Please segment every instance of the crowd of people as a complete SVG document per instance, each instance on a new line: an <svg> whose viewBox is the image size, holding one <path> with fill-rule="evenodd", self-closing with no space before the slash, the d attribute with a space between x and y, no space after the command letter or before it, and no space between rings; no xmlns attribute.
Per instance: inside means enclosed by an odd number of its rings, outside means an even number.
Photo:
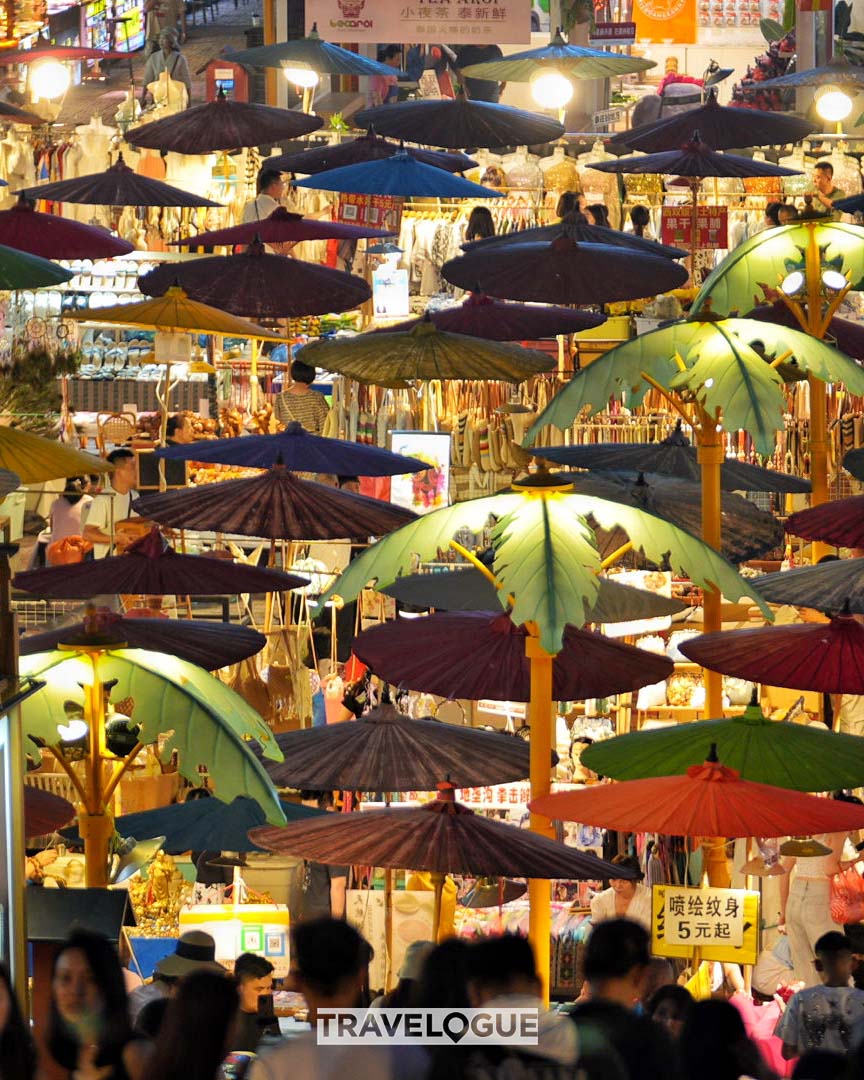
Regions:
<svg viewBox="0 0 864 1080"><path fill-rule="evenodd" d="M326 917L297 922L291 932L289 987L304 997L311 1030L282 1040L273 1008L273 967L264 957L246 953L237 958L232 974L215 960L214 939L199 930L182 934L175 953L160 962L155 982L129 992L116 949L104 936L74 929L55 956L47 1015L38 1017L33 1038L6 973L0 970L0 1079L7 1080L65 1077L69 1080L445 1080L770 1080L790 1072L771 1069L754 1034L760 993L699 1001L672 979L670 963L650 956L650 936L639 923L623 918L605 919L593 929L584 951L584 985L577 1001L547 1009L531 945L518 935L417 943L408 951L396 990L372 1003L372 1008L538 1010L537 1045L326 1045L319 1043L315 1023L323 1010L369 1007L370 946L358 931L343 920ZM861 963L848 937L832 930L816 943L816 966L821 984L797 993L775 1010L783 1062L796 1060L791 1076L797 1080L850 1080L864 1075L864 991L851 984Z"/></svg>

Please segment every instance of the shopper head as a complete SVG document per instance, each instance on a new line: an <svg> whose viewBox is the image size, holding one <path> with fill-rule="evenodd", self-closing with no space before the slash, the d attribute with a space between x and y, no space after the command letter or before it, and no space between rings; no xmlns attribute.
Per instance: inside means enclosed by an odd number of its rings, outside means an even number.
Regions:
<svg viewBox="0 0 864 1080"><path fill-rule="evenodd" d="M652 957L643 976L640 993L640 1002L645 1010L649 1002L659 988L675 983L675 973L670 961L661 957Z"/></svg>
<svg viewBox="0 0 864 1080"><path fill-rule="evenodd" d="M90 480L88 476L80 476L76 477L71 477L66 480L62 496L70 505L76 505L88 490L90 486Z"/></svg>
<svg viewBox="0 0 864 1080"><path fill-rule="evenodd" d="M833 188L833 178L834 172L833 165L827 161L820 161L815 164L813 174L813 181L814 185L819 192L823 194L828 194Z"/></svg>
<svg viewBox="0 0 864 1080"><path fill-rule="evenodd" d="M262 956L252 953L243 953L237 958L234 968L234 976L238 985L241 1010L246 1013L257 1013L259 1008L259 997L270 994L272 990L274 966Z"/></svg>
<svg viewBox="0 0 864 1080"><path fill-rule="evenodd" d="M28 1026L25 1022L15 993L5 966L0 965L0 1078L12 1080L31 1080L35 1074L36 1064L35 1050Z"/></svg>
<svg viewBox="0 0 864 1080"><path fill-rule="evenodd" d="M367 941L351 926L344 921L330 918L320 918L300 923L293 928L291 935L291 964L290 975L296 990L304 995L309 1009L309 1021L314 1024L320 1008L357 1007L362 1000L373 952Z"/></svg>
<svg viewBox="0 0 864 1080"><path fill-rule="evenodd" d="M125 494L134 488L137 481L137 459L133 451L125 448L117 448L108 454L106 460L112 467L111 486L118 494Z"/></svg>
<svg viewBox="0 0 864 1080"><path fill-rule="evenodd" d="M465 236L468 241L475 241L495 236L496 232L493 218L489 208L477 206L472 210L468 220Z"/></svg>
<svg viewBox="0 0 864 1080"><path fill-rule="evenodd" d="M174 52L179 52L179 38L177 32L170 28L164 28L159 35L159 44L162 51L165 56L169 56Z"/></svg>
<svg viewBox="0 0 864 1080"><path fill-rule="evenodd" d="M585 197L581 192L567 191L560 194L556 207L556 214L558 218L563 219L569 214L582 211L586 203Z"/></svg>
<svg viewBox="0 0 864 1080"><path fill-rule="evenodd" d="M506 177L503 169L496 165L490 165L485 170L481 177L480 182L482 186L495 189L505 187Z"/></svg>
<svg viewBox="0 0 864 1080"><path fill-rule="evenodd" d="M294 383L299 383L309 387L314 382L316 375L316 369L300 360L295 360L291 366L291 377Z"/></svg>
<svg viewBox="0 0 864 1080"><path fill-rule="evenodd" d="M78 929L71 933L55 958L52 974L50 1011L47 1043L51 1055L58 1064L69 1070L77 1069L81 1047L96 1046L95 1065L100 1068L120 1064L123 1049L131 1038L125 983L117 953L109 941L100 935Z"/></svg>
<svg viewBox="0 0 864 1080"><path fill-rule="evenodd" d="M532 947L525 938L514 934L505 934L501 936L483 939L470 946L468 954L468 986L471 1003L475 1007L481 1007L492 999L511 994L539 996L541 988Z"/></svg>
<svg viewBox="0 0 864 1080"><path fill-rule="evenodd" d="M591 998L610 1000L629 1007L639 998L643 979L650 961L650 942L648 932L639 924L627 919L613 919L602 922L593 929L586 947L584 966L584 973L589 986Z"/></svg>
<svg viewBox="0 0 864 1080"><path fill-rule="evenodd" d="M180 445L191 444L194 440L194 434L190 417L184 413L177 413L168 417L166 429L166 438L173 443Z"/></svg>
<svg viewBox="0 0 864 1080"><path fill-rule="evenodd" d="M221 1063L231 1050L239 1005L236 984L226 975L200 970L180 979L176 993L169 1003L157 1038L156 1051L147 1075L162 1080L214 1080L218 1076Z"/></svg>
<svg viewBox="0 0 864 1080"><path fill-rule="evenodd" d="M348 491L356 494L360 494L360 482L359 477L348 475L337 475L337 485L339 489Z"/></svg>
<svg viewBox="0 0 864 1080"><path fill-rule="evenodd" d="M664 1028L670 1037L676 1040L680 1037L685 1023L695 1003L691 994L683 987L676 984L672 984L659 987L650 999L646 1007L646 1014L659 1025Z"/></svg>
<svg viewBox="0 0 864 1080"><path fill-rule="evenodd" d="M629 876L618 878L610 878L610 886L617 895L629 901L634 897L638 883L644 877L638 860L632 855L620 854L613 857L612 864L620 867Z"/></svg>
<svg viewBox="0 0 864 1080"><path fill-rule="evenodd" d="M646 229L650 222L650 215L648 209L643 205L639 204L630 209L630 218L634 235L643 237Z"/></svg>
<svg viewBox="0 0 864 1080"><path fill-rule="evenodd" d="M602 204L590 204L584 208L584 212L587 218L589 225L610 228L609 216L607 208Z"/></svg>
<svg viewBox="0 0 864 1080"><path fill-rule="evenodd" d="M423 964L414 990L413 1003L416 1007L454 1009L469 1007L468 981L469 973L468 960L469 946L464 940L454 937L441 942L428 955Z"/></svg>
<svg viewBox="0 0 864 1080"><path fill-rule="evenodd" d="M796 220L799 218L799 212L794 204L784 203L779 207L778 214L778 220L780 225L784 225Z"/></svg>
<svg viewBox="0 0 864 1080"><path fill-rule="evenodd" d="M279 170L265 165L259 172L257 182L257 191L258 195L265 194L278 201L284 194L285 185L283 177L283 173Z"/></svg>
<svg viewBox="0 0 864 1080"><path fill-rule="evenodd" d="M397 69L401 66L401 47L396 44L389 44L379 50L377 56L378 62L392 68Z"/></svg>
<svg viewBox="0 0 864 1080"><path fill-rule="evenodd" d="M821 936L816 942L814 948L816 969L824 986L835 987L847 986L855 966L852 943L846 935L838 931L829 931Z"/></svg>
<svg viewBox="0 0 864 1080"><path fill-rule="evenodd" d="M742 1076L760 1077L766 1075L766 1069L759 1050L747 1035L741 1015L734 1006L723 1000L695 1002L684 1025L679 1043L681 1058L687 1080L738 1080Z"/></svg>

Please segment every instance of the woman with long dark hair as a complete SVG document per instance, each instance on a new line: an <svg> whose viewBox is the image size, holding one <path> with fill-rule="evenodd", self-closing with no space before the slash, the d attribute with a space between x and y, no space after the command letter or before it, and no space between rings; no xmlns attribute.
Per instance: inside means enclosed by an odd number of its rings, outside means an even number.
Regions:
<svg viewBox="0 0 864 1080"><path fill-rule="evenodd" d="M237 1019L239 1000L236 983L232 978L207 971L192 972L181 980L175 995L169 1002L157 1039L157 1048L148 1070L148 1076L162 1080L216 1080L221 1064L233 1048L231 1044Z"/></svg>
<svg viewBox="0 0 864 1080"><path fill-rule="evenodd" d="M46 1046L55 1063L84 1080L94 1077L104 1080L143 1080L150 1053L150 1044L134 1037L129 1020L125 983L117 953L107 938L80 929L69 936L55 959L52 976L51 1002Z"/></svg>
<svg viewBox="0 0 864 1080"><path fill-rule="evenodd" d="M36 1068L36 1053L29 1029L24 1019L6 968L0 964L0 1080L33 1080Z"/></svg>

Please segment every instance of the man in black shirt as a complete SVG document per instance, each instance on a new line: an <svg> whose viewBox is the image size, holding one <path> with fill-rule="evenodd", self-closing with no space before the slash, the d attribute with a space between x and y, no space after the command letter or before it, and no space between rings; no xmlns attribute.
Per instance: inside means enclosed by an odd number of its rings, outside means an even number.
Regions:
<svg viewBox="0 0 864 1080"><path fill-rule="evenodd" d="M262 1012L260 998L270 1001L273 984L273 965L265 958L253 953L243 953L237 958L234 968L234 975L237 981L240 1004L237 1025L232 1040L231 1051L255 1052L266 1029L275 1027L275 1033L278 1034L278 1022L272 1014L272 1007Z"/></svg>
<svg viewBox="0 0 864 1080"><path fill-rule="evenodd" d="M460 47L457 54L458 74L466 97L474 101L498 103L506 84L491 80L474 78L463 75L463 69L472 65L489 62L504 58L501 48L495 44L486 45L468 45Z"/></svg>

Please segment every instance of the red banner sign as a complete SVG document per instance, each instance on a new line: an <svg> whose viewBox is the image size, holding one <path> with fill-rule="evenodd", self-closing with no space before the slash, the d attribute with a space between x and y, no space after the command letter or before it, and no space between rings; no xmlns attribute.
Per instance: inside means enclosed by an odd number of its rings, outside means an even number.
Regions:
<svg viewBox="0 0 864 1080"><path fill-rule="evenodd" d="M664 206L662 210L661 229L663 243L668 245L688 248L694 246L698 249L726 249L728 245L728 225L727 206L697 206L696 223L696 240L694 245L691 238L693 217L692 206Z"/></svg>
<svg viewBox="0 0 864 1080"><path fill-rule="evenodd" d="M342 193L339 198L335 214L335 221L378 229L387 229L399 233L403 203L403 198L391 196Z"/></svg>

